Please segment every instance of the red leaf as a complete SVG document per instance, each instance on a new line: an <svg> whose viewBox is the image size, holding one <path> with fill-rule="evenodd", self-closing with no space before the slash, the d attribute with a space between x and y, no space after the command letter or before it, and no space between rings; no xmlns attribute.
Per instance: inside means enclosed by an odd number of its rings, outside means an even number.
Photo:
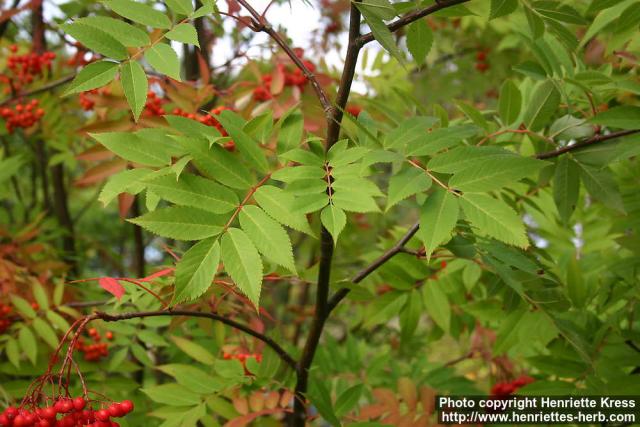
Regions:
<svg viewBox="0 0 640 427"><path fill-rule="evenodd" d="M125 288L120 284L118 280L110 277L103 277L99 279L99 285L105 290L113 295L119 300L125 293Z"/></svg>
<svg viewBox="0 0 640 427"><path fill-rule="evenodd" d="M237 0L227 0L228 9L228 13L232 15L237 13L241 11L241 7Z"/></svg>
<svg viewBox="0 0 640 427"><path fill-rule="evenodd" d="M125 219L135 200L135 196L128 193L121 193L118 195L119 213L121 219Z"/></svg>
<svg viewBox="0 0 640 427"><path fill-rule="evenodd" d="M165 276L171 273L176 269L173 268L168 268L161 270L141 279L139 279L139 281L144 282L149 282L157 278Z"/></svg>

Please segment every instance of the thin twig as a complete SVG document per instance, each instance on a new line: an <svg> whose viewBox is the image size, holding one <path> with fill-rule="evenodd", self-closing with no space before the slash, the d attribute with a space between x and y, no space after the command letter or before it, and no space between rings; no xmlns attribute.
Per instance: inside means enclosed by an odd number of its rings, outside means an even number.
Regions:
<svg viewBox="0 0 640 427"><path fill-rule="evenodd" d="M394 246L390 248L369 265L360 271L352 278L351 282L355 284L359 283L397 254L403 252L406 245L409 241L417 232L419 228L419 222L415 222L409 229L398 241ZM329 308L330 312L347 296L350 291L350 288L342 288L335 293L330 299L328 304Z"/></svg>
<svg viewBox="0 0 640 427"><path fill-rule="evenodd" d="M440 10L471 1L469 0L437 0L436 3L428 7L408 13L394 21L387 26L390 31L393 32L397 31L407 25L422 18L439 11ZM358 38L358 44L362 46L374 40L374 35L370 32L363 35Z"/></svg>
<svg viewBox="0 0 640 427"><path fill-rule="evenodd" d="M3 106L15 100L23 97L27 97L41 93L49 91L67 83L75 78L76 74L74 73L69 75L37 88L27 91L20 92L10 97L0 101L0 106Z"/></svg>
<svg viewBox="0 0 640 427"><path fill-rule="evenodd" d="M223 323L235 329L243 332L263 342L275 351L282 360L295 370L296 363L293 357L273 339L263 334L252 329L248 326L218 314L204 312L185 310L162 310L160 311L134 312L118 314L110 314L102 312L97 312L92 315L94 319L100 319L107 322L119 321L139 318L169 316L193 317L206 318Z"/></svg>
<svg viewBox="0 0 640 427"><path fill-rule="evenodd" d="M595 144L615 139L634 134L639 133L640 129L635 129L631 130L627 130L615 132L605 135L597 135L584 141L571 145L566 146L559 149L537 154L535 157L542 160L556 157L568 152L581 149Z"/></svg>
<svg viewBox="0 0 640 427"><path fill-rule="evenodd" d="M280 35L268 22L265 16L256 10L245 0L238 0L238 3L246 9L253 19L252 30L259 32L263 32L269 35L287 55L296 66L301 70L303 74L310 82L328 118L332 114L334 109L330 100L326 92L322 87L315 76L307 67Z"/></svg>

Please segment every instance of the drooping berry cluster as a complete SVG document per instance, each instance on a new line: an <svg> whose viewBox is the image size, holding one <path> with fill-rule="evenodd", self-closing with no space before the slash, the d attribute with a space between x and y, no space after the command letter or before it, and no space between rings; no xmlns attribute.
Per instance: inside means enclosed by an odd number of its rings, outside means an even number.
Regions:
<svg viewBox="0 0 640 427"><path fill-rule="evenodd" d="M10 317L12 310L11 306L4 304L0 303L0 334L4 333L11 325L13 323Z"/></svg>
<svg viewBox="0 0 640 427"><path fill-rule="evenodd" d="M39 101L35 99L27 103L18 103L14 105L13 109L11 108L5 107L0 110L0 115L6 122L7 131L11 133L18 128L28 128L34 125L43 117L45 113L44 109L39 108Z"/></svg>
<svg viewBox="0 0 640 427"><path fill-rule="evenodd" d="M164 102L163 98L159 97L154 91L150 90L147 95L147 100L145 106L144 112L143 114L147 117L162 116L166 114L166 113L163 107Z"/></svg>
<svg viewBox="0 0 640 427"><path fill-rule="evenodd" d="M491 396L507 396L511 395L524 386L531 383L535 381L532 377L526 375L522 375L513 381L499 382L493 385L491 389Z"/></svg>
<svg viewBox="0 0 640 427"><path fill-rule="evenodd" d="M477 70L483 73L489 70L490 66L487 60L488 49L480 49L476 54L476 61L475 66L476 70Z"/></svg>
<svg viewBox="0 0 640 427"><path fill-rule="evenodd" d="M296 86L302 89L307 84L308 80L300 68L292 65L288 67L281 63L277 65L278 72L284 76L284 85L289 87ZM272 99L273 95L271 91L271 85L273 81L273 75L269 74L261 76L261 84L253 90L253 99L257 101L262 102ZM302 61L305 66L311 73L315 72L316 67L312 62L303 59L304 50L300 49L295 49L295 53Z"/></svg>
<svg viewBox="0 0 640 427"><path fill-rule="evenodd" d="M10 45L11 54L7 58L7 67L10 75L6 76L10 79L10 85L14 91L19 91L24 86L32 83L35 78L43 75L45 71L49 69L56 56L55 52L44 52L40 54L33 52L21 55L17 54L18 48L16 45Z"/></svg>
<svg viewBox="0 0 640 427"><path fill-rule="evenodd" d="M225 106L220 106L211 110L209 114L192 113L188 113L179 108L174 108L172 114L195 120L207 126L215 127L223 137L229 136L227 132L218 120L214 117L223 111L228 110L233 111L233 109ZM235 149L235 145L233 141L229 141L224 146L227 150L232 151Z"/></svg>
<svg viewBox="0 0 640 427"><path fill-rule="evenodd" d="M95 328L90 328L88 332L89 337L93 340L93 343L87 343L84 337L79 338L76 344L76 349L83 354L86 361L95 362L109 355L108 346L108 342L103 342L100 333ZM113 333L109 331L104 335L107 340L113 340Z"/></svg>
<svg viewBox="0 0 640 427"><path fill-rule="evenodd" d="M114 402L105 398L102 394L93 393L88 388L84 378L73 357L86 326L90 321L95 320L96 316L88 316L76 320L62 338L60 343L51 356L46 372L33 381L29 387L26 395L18 407L10 407L0 414L0 427L119 427L118 423L112 419L123 417L133 411L135 405L130 401ZM75 397L70 393L70 381L73 372L76 372L82 388L82 395ZM96 329L92 328L87 333L96 341L101 339ZM99 401L88 398L92 394L99 395Z"/></svg>
<svg viewBox="0 0 640 427"><path fill-rule="evenodd" d="M100 403L88 401L83 397L60 397L50 404L39 407L30 407L31 411L25 407L8 407L0 416L0 427L74 427L78 426L93 427L116 427L120 425L111 418L122 418L134 410L134 404L129 400L111 403L107 406L101 405L99 409L93 409L92 405Z"/></svg>

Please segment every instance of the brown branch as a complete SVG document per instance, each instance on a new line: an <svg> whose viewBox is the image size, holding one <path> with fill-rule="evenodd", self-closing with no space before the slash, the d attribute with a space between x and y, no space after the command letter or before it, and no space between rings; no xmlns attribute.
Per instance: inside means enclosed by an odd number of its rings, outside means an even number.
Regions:
<svg viewBox="0 0 640 427"><path fill-rule="evenodd" d="M309 373L324 327L331 310L329 304L330 276L334 245L332 236L324 226L321 228L320 257L317 285L315 310L309 334L306 339L302 354L297 367L297 380L295 390L294 412L291 417L291 426L296 427L305 427L307 415L305 395L307 391L309 379ZM336 108L325 109L328 127L325 151L329 150L338 140L344 111L349 96L360 49L360 45L356 42L360 32L360 12L353 3L350 10L349 39L344 65L336 99Z"/></svg>
<svg viewBox="0 0 640 427"><path fill-rule="evenodd" d="M355 284L359 283L397 254L403 252L407 243L417 232L419 228L419 222L415 222L407 232L394 246L390 248L369 265L360 271L352 278L351 282ZM331 311L347 296L350 291L350 288L340 288L330 299L328 303L329 311Z"/></svg>
<svg viewBox="0 0 640 427"><path fill-rule="evenodd" d="M392 33L407 25L424 17L446 8L450 7L470 1L471 0L436 0L435 4L425 8L408 13L387 25L388 28ZM358 38L358 44L362 46L374 40L374 35L370 32L363 35Z"/></svg>
<svg viewBox="0 0 640 427"><path fill-rule="evenodd" d="M107 322L119 321L140 318L168 316L196 317L209 319L220 322L235 329L243 332L261 341L274 350L283 361L288 364L291 368L295 369L296 363L293 357L273 339L261 333L256 331L245 325L223 316L213 313L185 310L166 310L164 311L133 312L118 314L110 314L102 312L97 312L90 316L93 319L100 319Z"/></svg>
<svg viewBox="0 0 640 427"><path fill-rule="evenodd" d="M627 130L615 132L605 135L597 135L584 141L571 145L566 146L559 149L537 154L535 157L542 160L556 157L568 152L581 149L595 144L615 139L634 134L639 133L640 129L636 129L632 130Z"/></svg>
<svg viewBox="0 0 640 427"><path fill-rule="evenodd" d="M360 35L360 25L361 15L355 4L351 5L348 45L345 59L345 63L341 77L336 100L336 108L331 118L328 122L327 139L327 151L339 138L339 134L343 117L343 112L346 107L350 93L358 58L362 45L357 42Z"/></svg>
<svg viewBox="0 0 640 427"><path fill-rule="evenodd" d="M258 32L263 32L269 35L287 55L296 66L301 70L303 74L310 82L328 118L333 113L334 109L330 100L326 92L322 87L315 76L306 66L301 59L297 56L293 50L280 35L268 22L265 17L256 10L245 0L238 0L238 3L244 7L249 13L253 19L251 30Z"/></svg>
<svg viewBox="0 0 640 427"><path fill-rule="evenodd" d="M69 82L75 78L76 74L74 73L69 75L37 88L27 91L20 92L10 97L0 101L0 106L3 106L15 100L23 97L27 97L52 90Z"/></svg>

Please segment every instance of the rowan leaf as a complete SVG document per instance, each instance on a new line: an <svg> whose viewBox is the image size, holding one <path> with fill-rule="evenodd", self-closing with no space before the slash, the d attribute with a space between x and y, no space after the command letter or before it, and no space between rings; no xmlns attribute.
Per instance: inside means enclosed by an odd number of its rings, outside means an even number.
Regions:
<svg viewBox="0 0 640 427"><path fill-rule="evenodd" d="M194 6L192 0L166 0L167 6L173 11L178 14L186 16L192 14L194 10Z"/></svg>
<svg viewBox="0 0 640 427"><path fill-rule="evenodd" d="M197 169L209 178L214 179L227 186L241 190L245 190L252 186L254 181L250 171L240 162L238 158L219 146L214 146L207 151L190 148L190 153L193 157L193 161Z"/></svg>
<svg viewBox="0 0 640 427"><path fill-rule="evenodd" d="M142 66L136 61L129 60L121 65L121 81L124 92L134 117L137 122L146 104L148 89L148 83L146 74Z"/></svg>
<svg viewBox="0 0 640 427"><path fill-rule="evenodd" d="M502 201L494 198L486 194L476 193L465 193L458 199L466 217L479 235L491 237L508 244L526 248L529 244L524 225L521 219L514 210Z"/></svg>
<svg viewBox="0 0 640 427"><path fill-rule="evenodd" d="M268 171L269 166L264 153L256 140L251 137L243 130L244 120L237 114L229 110L223 110L216 118L233 139L236 146L241 153L259 170L263 172Z"/></svg>
<svg viewBox="0 0 640 427"><path fill-rule="evenodd" d="M240 204L237 195L232 190L213 181L199 176L187 173L182 173L177 181L173 175L165 175L146 182L147 188L151 189L157 195L166 200L181 206L190 206L220 214L229 212L233 210Z"/></svg>
<svg viewBox="0 0 640 427"><path fill-rule="evenodd" d="M480 192L496 190L508 185L539 171L547 163L536 159L514 155L506 160L498 158L481 158L470 163L468 167L456 173L449 181L449 186L458 190L465 192Z"/></svg>
<svg viewBox="0 0 640 427"><path fill-rule="evenodd" d="M433 44L433 33L425 20L419 20L414 22L408 26L407 35L407 47L412 56L417 64L420 65L424 64L427 56Z"/></svg>
<svg viewBox="0 0 640 427"><path fill-rule="evenodd" d="M350 186L346 181L343 188L337 189L331 197L332 203L336 206L346 211L351 212L365 213L368 212L378 212L380 209L372 196L362 191L357 187ZM321 194L322 197L326 198L326 194Z"/></svg>
<svg viewBox="0 0 640 427"><path fill-rule="evenodd" d="M640 128L640 107L636 106L618 106L597 114L597 115L590 120L591 123L599 124L608 127L629 130Z"/></svg>
<svg viewBox="0 0 640 427"><path fill-rule="evenodd" d="M74 22L69 24L65 24L61 26L65 33L72 37L81 43L87 48L98 53L110 58L121 60L125 59L128 55L125 46L103 29L98 28L79 22Z"/></svg>
<svg viewBox="0 0 640 427"><path fill-rule="evenodd" d="M518 0L491 0L491 8L490 12L489 19L493 19L507 15L513 13L517 8L518 4Z"/></svg>
<svg viewBox="0 0 640 427"><path fill-rule="evenodd" d="M448 299L441 287L444 282L436 281L428 281L422 288L423 303L427 311L433 320L440 328L446 332L449 332L451 321L451 307Z"/></svg>
<svg viewBox="0 0 640 427"><path fill-rule="evenodd" d="M145 51L145 57L151 66L157 71L177 81L181 81L180 70L180 61L178 56L174 49L169 45L165 43L158 43Z"/></svg>
<svg viewBox="0 0 640 427"><path fill-rule="evenodd" d="M23 324L19 330L18 337L18 341L23 352L31 362L34 366L36 364L38 351L38 346L35 337L33 333L29 327Z"/></svg>
<svg viewBox="0 0 640 427"><path fill-rule="evenodd" d="M157 167L169 165L171 161L170 153L166 152L161 145L132 133L124 132L108 132L110 133L90 134L90 135L109 150L126 160L144 165Z"/></svg>
<svg viewBox="0 0 640 427"><path fill-rule="evenodd" d="M397 46L393 35L381 18L361 3L354 4L357 6L366 22L369 26L374 37L389 54L397 59L400 63L404 62L401 52Z"/></svg>
<svg viewBox="0 0 640 427"><path fill-rule="evenodd" d="M260 208L254 205L244 206L239 215L240 226L247 234L258 250L264 257L273 262L284 267L294 274L297 274L293 254L292 245L289 236L282 226L276 221L270 217Z"/></svg>
<svg viewBox="0 0 640 427"><path fill-rule="evenodd" d="M623 213L625 212L624 205L616 183L612 175L608 169L597 169L582 163L576 162L580 170L580 177L588 192L594 197L606 205Z"/></svg>
<svg viewBox="0 0 640 427"><path fill-rule="evenodd" d="M321 220L322 224L329 232L333 238L334 245L336 245L340 234L344 228L346 224L346 215L343 210L332 204L328 204L321 212Z"/></svg>
<svg viewBox="0 0 640 427"><path fill-rule="evenodd" d="M220 259L220 244L218 239L213 237L202 240L194 245L188 250L184 254L176 266L175 275L175 292L173 298L173 304L196 299L208 290L217 270Z"/></svg>
<svg viewBox="0 0 640 427"><path fill-rule="evenodd" d="M229 228L222 237L221 244L221 254L225 269L234 281L238 287L258 309L260 297L263 271L262 261L258 252L251 240L242 230L235 228Z"/></svg>
<svg viewBox="0 0 640 427"><path fill-rule="evenodd" d="M425 172L417 168L411 167L391 177L389 183L387 204L385 210L387 211L401 201L418 193L428 190L432 184L432 180L427 176Z"/></svg>
<svg viewBox="0 0 640 427"><path fill-rule="evenodd" d="M525 111L524 116L524 122L529 130L536 132L542 129L548 125L552 116L553 116L559 105L561 97L554 83L550 80L546 80L545 82L538 86L528 103L528 107Z"/></svg>
<svg viewBox="0 0 640 427"><path fill-rule="evenodd" d="M408 143L407 150L407 155L413 156L420 155L431 155L441 150L452 147L459 144L465 139L470 138L478 134L479 127L467 124L437 129L430 132L425 132L422 138L413 140Z"/></svg>
<svg viewBox="0 0 640 427"><path fill-rule="evenodd" d="M153 28L166 29L171 28L171 21L165 14L154 8L145 4L129 0L108 0L103 2L112 10L119 15L130 20Z"/></svg>
<svg viewBox="0 0 640 427"><path fill-rule="evenodd" d="M148 45L151 43L150 39L147 33L141 29L122 20L104 16L91 16L83 18L77 19L74 21L76 22L96 28L106 32L125 46L130 47L140 47Z"/></svg>
<svg viewBox="0 0 640 427"><path fill-rule="evenodd" d="M113 81L118 71L119 63L104 60L91 63L84 67L67 87L63 95L66 96L77 93L87 91L104 86Z"/></svg>
<svg viewBox="0 0 640 427"><path fill-rule="evenodd" d="M429 260L432 253L439 245L445 242L449 239L458 219L459 213L459 206L457 198L448 191L437 189L424 203L421 208L420 217L420 227L418 232L418 236L422 241L425 247L427 259Z"/></svg>
<svg viewBox="0 0 640 427"><path fill-rule="evenodd" d="M165 38L183 43L194 45L200 47L197 32L195 28L192 24L186 23L181 23L165 34Z"/></svg>
<svg viewBox="0 0 640 427"><path fill-rule="evenodd" d="M111 176L100 192L98 199L105 206L106 206L121 193L128 193L133 195L137 194L145 188L145 184L140 181L154 172L150 169L140 168L136 168L123 171Z"/></svg>
<svg viewBox="0 0 640 427"><path fill-rule="evenodd" d="M563 155L558 160L556 165L553 186L553 194L560 218L563 224L567 224L578 202L580 186L580 170L578 164L567 155Z"/></svg>
<svg viewBox="0 0 640 427"><path fill-rule="evenodd" d="M193 240L199 240L219 234L222 231L227 219L226 216L215 215L208 211L191 207L173 206L174 207L163 208L150 212L136 218L130 219L128 221L140 226L158 235L169 238L188 241Z"/></svg>
<svg viewBox="0 0 640 427"><path fill-rule="evenodd" d="M472 164L476 164L484 160L498 160L507 162L516 155L512 152L504 149L500 147L484 146L479 147L475 146L461 146L434 156L427 165L428 170L445 173L455 173L463 170L469 168Z"/></svg>
<svg viewBox="0 0 640 427"><path fill-rule="evenodd" d="M274 219L282 224L294 229L308 234L314 237L314 234L310 227L305 215L294 210L295 200L294 196L286 192L279 188L270 185L266 185L259 188L254 194L254 198L266 213Z"/></svg>
<svg viewBox="0 0 640 427"><path fill-rule="evenodd" d="M499 115L505 125L509 125L515 122L519 116L521 110L522 98L521 93L517 86L513 82L512 80L506 80L503 84L501 88L499 100Z"/></svg>

